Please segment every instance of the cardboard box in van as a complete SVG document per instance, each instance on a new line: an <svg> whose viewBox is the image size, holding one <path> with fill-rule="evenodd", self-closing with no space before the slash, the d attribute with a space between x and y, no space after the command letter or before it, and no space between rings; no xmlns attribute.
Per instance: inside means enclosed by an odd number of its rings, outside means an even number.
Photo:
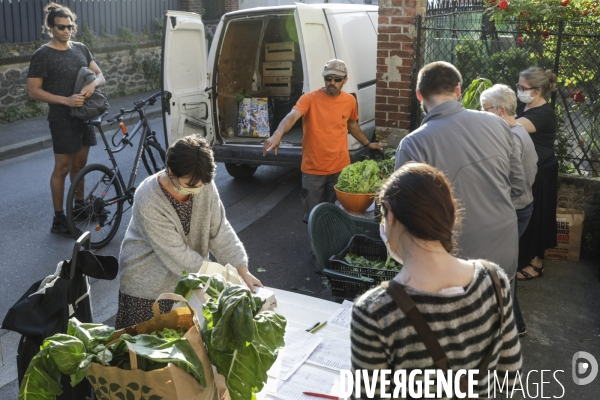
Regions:
<svg viewBox="0 0 600 400"><path fill-rule="evenodd" d="M208 57L203 22L198 14L167 10L164 23L163 66L163 106L166 143L171 143L178 138L194 133L202 134L212 145L215 161L225 163L228 172L235 177L242 178L251 176L259 165L270 165L297 168L301 166L303 130L301 125L295 126L283 136L277 155L272 152L263 157L264 137L229 135L225 132L237 119L238 110L222 99L242 90L268 91L270 108L269 113L278 117L271 123L279 122L295 105L294 101L274 100L286 97L297 99L301 94L324 88L323 66L333 58L344 60L348 68L348 80L342 89L356 98L358 106L359 125L369 140L373 137L375 126L375 98L378 10L377 6L352 4L304 4L299 2L292 5L238 10L224 15L217 26ZM368 151L348 133L348 149L351 161L361 160ZM274 63L285 63L285 69L273 68ZM195 121L192 126L187 121Z"/></svg>

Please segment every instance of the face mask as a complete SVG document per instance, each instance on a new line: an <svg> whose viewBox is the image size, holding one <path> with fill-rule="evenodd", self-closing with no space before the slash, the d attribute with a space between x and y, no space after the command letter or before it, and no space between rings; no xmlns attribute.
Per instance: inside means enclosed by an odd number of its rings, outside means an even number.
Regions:
<svg viewBox="0 0 600 400"><path fill-rule="evenodd" d="M403 264L403 259L396 253L392 250L388 240L387 235L385 231L385 226L384 224L380 224L379 230L380 236L383 241L385 244L389 255L396 261L401 264Z"/></svg>
<svg viewBox="0 0 600 400"><path fill-rule="evenodd" d="M533 91L525 91L527 92L521 91L520 90L517 92L517 96L520 101L527 104L527 103L531 103L535 98L536 97L531 97L531 92Z"/></svg>
<svg viewBox="0 0 600 400"><path fill-rule="evenodd" d="M187 195L194 195L199 194L203 186L191 188L184 187L179 184L179 186L176 185L171 176L171 175L167 174L168 177L176 191L177 191L182 194ZM177 182L179 183L178 179Z"/></svg>

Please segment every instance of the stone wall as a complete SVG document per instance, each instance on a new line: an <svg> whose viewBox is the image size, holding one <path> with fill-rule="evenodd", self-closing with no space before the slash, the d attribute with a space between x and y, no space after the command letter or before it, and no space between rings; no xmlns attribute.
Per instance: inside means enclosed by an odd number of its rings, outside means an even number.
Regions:
<svg viewBox="0 0 600 400"><path fill-rule="evenodd" d="M145 59L154 63L160 63L161 49L158 40L148 43L135 45L131 44L115 46L95 50L93 54L106 79L106 85L101 89L110 96L117 97L129 94L151 90L151 83L144 74L142 67ZM9 59L0 59L0 115L11 106L18 107L31 107L32 103L26 92L26 81L31 56L13 57Z"/></svg>

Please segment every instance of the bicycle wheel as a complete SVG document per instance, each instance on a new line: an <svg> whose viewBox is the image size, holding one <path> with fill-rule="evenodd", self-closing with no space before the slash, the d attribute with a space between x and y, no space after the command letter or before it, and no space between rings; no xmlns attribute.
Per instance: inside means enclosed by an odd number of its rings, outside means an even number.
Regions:
<svg viewBox="0 0 600 400"><path fill-rule="evenodd" d="M152 138L148 138L145 143L144 148L142 155L142 160L145 167L149 175L159 172L164 169L165 161L165 152L160 145L156 140Z"/></svg>
<svg viewBox="0 0 600 400"><path fill-rule="evenodd" d="M92 164L83 168L76 176L72 182L67 197L66 215L68 227L75 238L79 237L84 231L90 231L91 237L91 247L95 249L101 248L108 244L115 235L119 227L123 211L123 202L118 200L123 196L121 186L113 171L103 164Z"/></svg>

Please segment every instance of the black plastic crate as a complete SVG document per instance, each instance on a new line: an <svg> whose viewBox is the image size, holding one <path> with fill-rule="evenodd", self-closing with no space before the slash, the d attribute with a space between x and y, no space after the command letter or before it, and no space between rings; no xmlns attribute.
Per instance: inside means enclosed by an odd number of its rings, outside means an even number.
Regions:
<svg viewBox="0 0 600 400"><path fill-rule="evenodd" d="M362 294L372 287L382 282L391 280L397 275L398 271L354 266L347 263L343 258L349 253L364 257L372 261L377 259L382 260L387 260L387 250L384 242L364 235L357 234L352 236L348 244L340 254L330 257L330 269L350 276L374 278L375 284L373 285L367 283L363 284L350 282L346 281L341 278L328 276L333 296L339 299L344 299L353 300L358 296Z"/></svg>

